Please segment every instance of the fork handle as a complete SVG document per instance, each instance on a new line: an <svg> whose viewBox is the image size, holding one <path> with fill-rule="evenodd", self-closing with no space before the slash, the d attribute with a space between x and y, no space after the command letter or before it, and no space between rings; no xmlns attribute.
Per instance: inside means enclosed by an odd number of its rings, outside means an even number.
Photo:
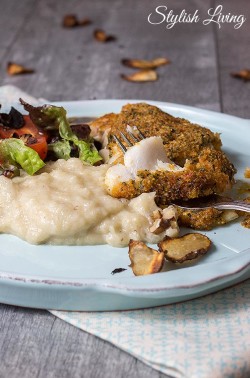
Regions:
<svg viewBox="0 0 250 378"><path fill-rule="evenodd" d="M237 210L241 211L248 212L250 213L250 203L248 203L241 201L233 201L231 202L227 202L218 204L214 204L212 207L219 210L227 210L225 209Z"/></svg>

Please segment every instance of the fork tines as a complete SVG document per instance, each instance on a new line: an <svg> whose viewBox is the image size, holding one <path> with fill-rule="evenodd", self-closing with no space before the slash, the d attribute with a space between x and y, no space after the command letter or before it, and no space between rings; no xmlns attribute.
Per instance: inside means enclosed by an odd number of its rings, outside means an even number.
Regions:
<svg viewBox="0 0 250 378"><path fill-rule="evenodd" d="M120 134L122 138L127 144L130 148L131 147L136 143L140 142L141 140L145 139L145 137L141 131L135 126L132 129L132 127L128 125L126 130L132 140L132 141L121 131L119 131ZM125 146L119 138L115 135L113 135L113 137L115 141L121 149L124 154L127 150L126 146Z"/></svg>
<svg viewBox="0 0 250 378"><path fill-rule="evenodd" d="M146 138L137 126L130 127L132 126L128 125L127 126L127 130L126 130L133 139L134 141L139 142L141 140ZM137 137L139 136L140 138Z"/></svg>
<svg viewBox="0 0 250 378"><path fill-rule="evenodd" d="M113 138L118 145L121 149L124 154L126 153L127 149L121 141L116 135L113 135Z"/></svg>

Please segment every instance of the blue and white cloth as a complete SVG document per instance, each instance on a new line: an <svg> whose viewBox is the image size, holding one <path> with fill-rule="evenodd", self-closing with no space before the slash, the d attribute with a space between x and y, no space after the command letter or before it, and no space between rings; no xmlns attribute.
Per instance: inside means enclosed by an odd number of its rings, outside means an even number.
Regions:
<svg viewBox="0 0 250 378"><path fill-rule="evenodd" d="M177 304L173 304L155 308L140 310L112 312L72 312L52 311L53 314L75 326L108 341L154 368L173 377L180 378L250 378L250 279L245 282L205 297Z"/></svg>

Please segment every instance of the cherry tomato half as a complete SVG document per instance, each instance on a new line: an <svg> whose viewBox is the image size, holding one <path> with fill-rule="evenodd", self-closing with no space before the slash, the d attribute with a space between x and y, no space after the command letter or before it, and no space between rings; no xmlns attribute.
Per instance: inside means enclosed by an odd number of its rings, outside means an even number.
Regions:
<svg viewBox="0 0 250 378"><path fill-rule="evenodd" d="M46 157L48 149L47 140L47 135L44 131L39 129L31 120L29 116L23 115L25 123L23 127L16 129L0 127L0 139L10 138L14 137L22 139L27 146L35 150L43 161Z"/></svg>

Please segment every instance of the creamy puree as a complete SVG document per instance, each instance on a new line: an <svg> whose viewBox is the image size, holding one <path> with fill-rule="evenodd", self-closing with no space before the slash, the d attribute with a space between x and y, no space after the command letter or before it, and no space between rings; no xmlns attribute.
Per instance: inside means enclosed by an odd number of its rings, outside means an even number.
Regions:
<svg viewBox="0 0 250 378"><path fill-rule="evenodd" d="M130 239L140 240L154 243L159 241L162 235L155 235L149 232L150 220L150 215L157 207L154 202L154 193L143 194L129 201L124 199L120 200L112 197L107 194L104 183L105 174L109 166L105 165L93 167L83 165L79 159L73 158L67 161L61 160L47 164L40 174L33 176L26 175L12 179L0 176L0 232L13 234L33 244L47 243L52 244L79 245L107 244L120 247L128 245Z"/></svg>

